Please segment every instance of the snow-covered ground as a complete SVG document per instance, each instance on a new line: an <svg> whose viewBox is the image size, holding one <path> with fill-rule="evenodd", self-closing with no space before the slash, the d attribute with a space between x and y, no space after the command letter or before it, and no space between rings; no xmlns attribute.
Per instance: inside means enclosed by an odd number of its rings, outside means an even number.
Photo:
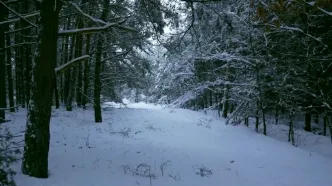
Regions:
<svg viewBox="0 0 332 186"><path fill-rule="evenodd" d="M37 179L23 175L19 172L16 177L17 186L135 186L139 185L170 186L291 186L331 186L332 180L332 155L332 144L324 143L315 149L305 149L293 147L288 143L258 134L242 126L224 125L225 121L203 113L182 109L174 109L142 103L122 105L107 103L103 107L103 123L95 124L92 110L78 110L71 112L56 110L52 113L51 130L51 146L49 154L49 163L50 177L46 179ZM14 120L10 125L11 130L17 133L24 131L25 119L25 112L21 111L11 116ZM18 172L20 169L20 162L13 166ZM111 106L118 107L113 109L107 109Z"/></svg>

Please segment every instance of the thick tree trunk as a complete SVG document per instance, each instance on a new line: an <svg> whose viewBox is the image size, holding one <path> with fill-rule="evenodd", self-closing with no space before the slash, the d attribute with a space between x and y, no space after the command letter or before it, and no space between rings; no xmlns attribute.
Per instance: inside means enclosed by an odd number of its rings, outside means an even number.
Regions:
<svg viewBox="0 0 332 186"><path fill-rule="evenodd" d="M61 0L44 0L40 2L40 15L41 17L40 22L36 23L40 26L38 41L39 39L38 52L35 62L33 72L33 77L31 90L32 90L31 98L29 102L27 118L27 123L25 135L25 142L23 159L22 164L22 172L27 175L40 178L48 178L48 158L50 135L49 127L50 123L52 102L52 97L54 86L55 71L57 54L58 19L58 15L61 8Z"/></svg>
<svg viewBox="0 0 332 186"><path fill-rule="evenodd" d="M5 36L4 31L5 33L5 28L4 26L0 26L0 108L6 108L6 88L5 69ZM7 11L5 7L4 6L0 4L0 22L5 20L6 16L5 12ZM4 122L5 118L5 110L1 109L0 110L0 123Z"/></svg>
<svg viewBox="0 0 332 186"><path fill-rule="evenodd" d="M311 113L310 112L306 112L305 115L305 125L304 130L309 132L313 131L311 129Z"/></svg>

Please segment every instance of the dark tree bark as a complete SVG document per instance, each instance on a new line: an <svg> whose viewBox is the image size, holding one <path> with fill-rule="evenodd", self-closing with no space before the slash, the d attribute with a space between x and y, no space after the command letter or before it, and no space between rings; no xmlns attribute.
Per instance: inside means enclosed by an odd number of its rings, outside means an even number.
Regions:
<svg viewBox="0 0 332 186"><path fill-rule="evenodd" d="M290 110L289 117L289 130L288 137L288 141L292 143L292 145L296 146L295 145L294 131L293 127L294 117L294 113L291 111Z"/></svg>
<svg viewBox="0 0 332 186"><path fill-rule="evenodd" d="M72 69L70 69L66 71L65 84L65 90L67 95L66 98L67 98L66 103L66 110L68 111L72 111L72 106L73 96L74 90L73 92L74 86L74 70ZM73 54L75 43L75 37L72 37L71 40L70 48L68 56L68 61L72 59L73 59Z"/></svg>
<svg viewBox="0 0 332 186"><path fill-rule="evenodd" d="M84 91L82 101L83 108L86 109L87 100L89 84L89 76L90 68L89 61L91 60L85 60L84 65ZM91 36L92 35L88 34L86 36L86 50L85 52L88 56L90 53L90 44Z"/></svg>
<svg viewBox="0 0 332 186"><path fill-rule="evenodd" d="M6 64L7 77L8 89L8 94L9 102L10 112L15 112L14 104L14 100L13 83L12 66L11 59L12 55L11 53L11 49L12 48L8 47L6 53L7 57ZM6 45L9 46L11 45L11 39L10 34L7 34L6 39ZM7 30L9 30L9 28L7 25Z"/></svg>
<svg viewBox="0 0 332 186"><path fill-rule="evenodd" d="M6 108L6 88L5 69L5 36L4 31L5 33L5 28L4 26L0 26L0 108ZM4 6L0 4L0 22L5 20L6 16L5 12L7 11L5 7ZM4 122L5 118L5 111L4 109L0 109L0 123Z"/></svg>
<svg viewBox="0 0 332 186"><path fill-rule="evenodd" d="M327 134L327 128L328 122L327 124L328 120L328 116L326 113L324 116L324 122L323 131L323 135L326 136Z"/></svg>
<svg viewBox="0 0 332 186"><path fill-rule="evenodd" d="M78 64L77 73L78 73L77 80L76 97L77 106L80 107L82 106L82 95L83 97L82 90L83 85L82 76L82 64L80 63ZM83 35L81 34L80 33L77 37L76 46L77 46L75 50L75 56L78 57L82 56L83 44ZM78 23L78 29L83 28L84 26L84 24L82 18L79 18Z"/></svg>
<svg viewBox="0 0 332 186"><path fill-rule="evenodd" d="M58 85L57 81L57 77L55 77L54 80L54 89L55 103L55 108L58 109L59 109L60 105L59 100L59 92L58 87L57 83Z"/></svg>
<svg viewBox="0 0 332 186"><path fill-rule="evenodd" d="M29 102L27 118L27 123L25 135L25 142L23 159L22 164L22 172L27 175L40 178L48 178L48 158L50 135L49 127L50 123L52 102L52 97L54 86L55 71L57 54L58 21L58 16L62 2L59 0L44 0L40 2L40 13L41 19L37 23L40 28L38 40L38 53L36 56L33 72L33 78L31 90L32 90L31 98Z"/></svg>
<svg viewBox="0 0 332 186"><path fill-rule="evenodd" d="M305 125L304 130L310 132L312 131L311 126L311 113L310 112L306 112L305 115Z"/></svg>
<svg viewBox="0 0 332 186"><path fill-rule="evenodd" d="M279 118L279 107L280 106L276 105L275 116L275 124L278 124Z"/></svg>
<svg viewBox="0 0 332 186"><path fill-rule="evenodd" d="M31 45L28 44L23 46L25 47L21 49L24 51L25 59L24 57L25 63L25 101L27 106L30 98L31 79L32 69L32 56ZM31 4L30 0L24 0L23 5L24 13L27 14L29 13L29 5ZM31 34L31 29L27 29L24 31L24 35L26 36L30 36ZM24 28L29 26L31 26L24 21L22 23L22 27ZM26 42L31 42L31 38L29 37L25 37L24 40Z"/></svg>
<svg viewBox="0 0 332 186"><path fill-rule="evenodd" d="M102 122L101 103L100 97L101 91L101 61L103 45L103 39L102 35L99 34L96 51L95 73L94 86L94 104L95 118L95 122L97 123ZM106 21L107 16L109 12L109 0L103 0L103 8L101 18L101 20Z"/></svg>

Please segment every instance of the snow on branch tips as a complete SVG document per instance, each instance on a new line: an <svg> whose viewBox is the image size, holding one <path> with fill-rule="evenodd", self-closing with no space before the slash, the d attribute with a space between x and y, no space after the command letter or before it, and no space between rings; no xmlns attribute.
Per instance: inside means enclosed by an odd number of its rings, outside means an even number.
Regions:
<svg viewBox="0 0 332 186"><path fill-rule="evenodd" d="M106 31L111 28L116 28L124 31L137 32L135 29L128 27L120 25L126 21L126 19L123 20L119 22L113 23L106 22L100 19L96 18L95 18L84 12L80 8L78 5L72 2L68 2L71 6L75 8L76 11L80 13L80 14L94 23L98 25L97 27L93 27L78 29L67 30L59 31L58 35L61 36L66 36L76 34L86 33L85 34L89 33L93 33Z"/></svg>
<svg viewBox="0 0 332 186"><path fill-rule="evenodd" d="M66 71L68 69L75 64L89 58L92 58L88 55L84 55L84 56L79 57L72 60L64 64L59 67L55 68L55 73L58 73Z"/></svg>

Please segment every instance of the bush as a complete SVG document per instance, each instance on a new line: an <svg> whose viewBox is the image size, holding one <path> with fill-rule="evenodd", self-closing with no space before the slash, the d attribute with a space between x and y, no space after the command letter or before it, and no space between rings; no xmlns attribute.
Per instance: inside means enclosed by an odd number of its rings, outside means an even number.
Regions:
<svg viewBox="0 0 332 186"><path fill-rule="evenodd" d="M13 136L7 128L6 128L4 124L0 125L0 185L3 186L14 186L16 185L13 178L15 174L15 173L10 166L10 165L18 160L17 156L15 156L19 153L19 149L17 148L16 141L15 143L13 139L14 137Z"/></svg>

